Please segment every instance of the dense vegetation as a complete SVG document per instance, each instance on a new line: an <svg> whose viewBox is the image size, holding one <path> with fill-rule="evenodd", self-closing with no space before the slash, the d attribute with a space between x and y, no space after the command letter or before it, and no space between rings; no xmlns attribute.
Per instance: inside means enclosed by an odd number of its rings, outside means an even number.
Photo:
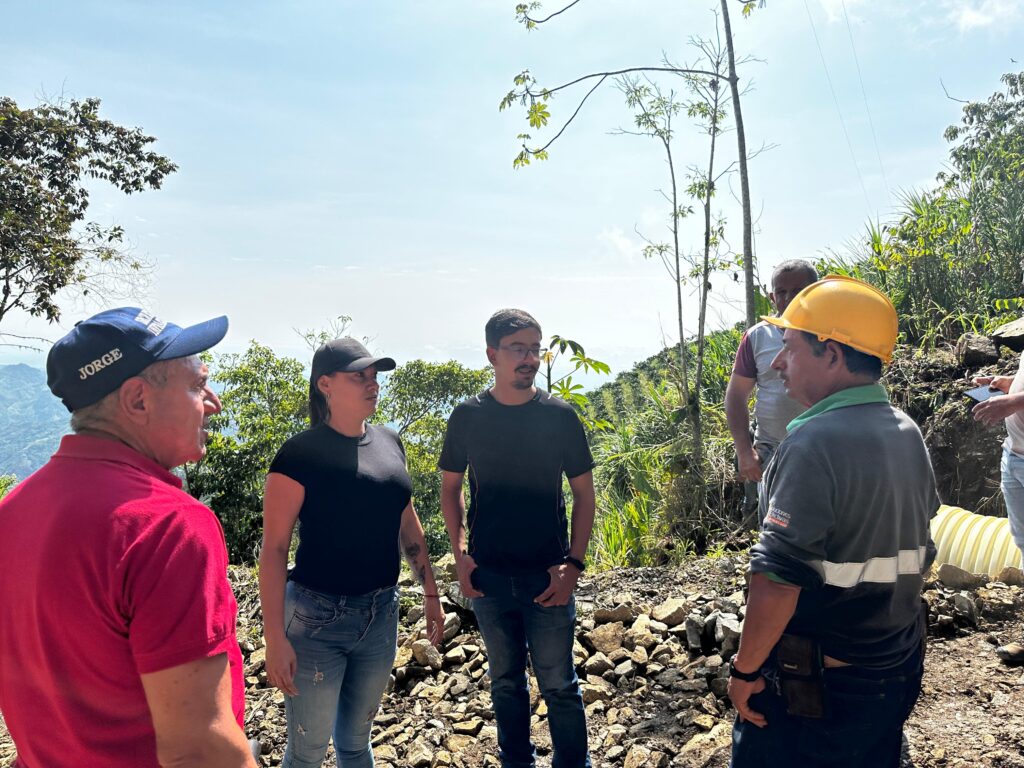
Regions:
<svg viewBox="0 0 1024 768"><path fill-rule="evenodd" d="M661 352L585 396L571 376L579 368L604 372L608 367L587 357L575 343L554 337L551 362L576 366L561 376L547 368L539 381L575 404L588 428L597 465L598 518L589 559L600 567L653 564L689 553L745 543L750 522L741 520L741 490L734 480L733 453L721 403L741 331L729 327ZM1024 72L1003 76L1003 89L982 102L966 103L960 123L946 130L950 156L930 189L904 191L899 212L887 221L869 222L863 236L819 262L819 271L850 274L878 285L892 298L901 316L901 355L953 342L964 331L984 332L1020 315L1024 250ZM283 441L306 426L306 362L282 357L254 341L244 354L211 357L214 379L223 392L225 412L215 419L208 457L186 471L190 491L210 504L223 522L233 561L251 561L259 546L262 484L271 459ZM436 461L447 415L458 401L488 385L490 371L469 369L453 361L437 363L418 360L407 363L387 377L377 419L399 430L406 445L419 510L434 555L447 548L439 509ZM324 336L310 333L308 339L313 347Z"/></svg>
<svg viewBox="0 0 1024 768"><path fill-rule="evenodd" d="M891 297L900 315L900 354L907 355L938 345L953 343L964 331L986 332L1020 315L1024 250L1024 72L1003 76L1004 89L984 101L965 104L961 123L945 130L951 146L948 162L931 189L903 192L901 208L890 221L869 223L864 236L851 244L846 253L834 253L817 264L820 273L846 273L877 285ZM645 565L682 552L730 545L745 533L740 514L741 491L733 481L732 449L722 410L724 389L740 334L734 329L711 334L704 374L694 397L704 415L706 450L701 466L691 464L689 421L681 413L676 357L667 350L597 391L591 406L614 426L594 436L600 513L591 557L600 565ZM702 484L707 494L703 504L694 505L693 486Z"/></svg>

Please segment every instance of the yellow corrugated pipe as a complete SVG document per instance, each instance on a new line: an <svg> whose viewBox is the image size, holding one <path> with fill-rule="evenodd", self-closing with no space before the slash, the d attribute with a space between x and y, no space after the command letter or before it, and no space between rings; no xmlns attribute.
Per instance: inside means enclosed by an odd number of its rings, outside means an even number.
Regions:
<svg viewBox="0 0 1024 768"><path fill-rule="evenodd" d="M931 523L931 534L937 548L936 565L949 563L971 573L996 576L1004 567L1021 567L1021 553L1011 536L1008 519L976 514L961 508L942 505Z"/></svg>

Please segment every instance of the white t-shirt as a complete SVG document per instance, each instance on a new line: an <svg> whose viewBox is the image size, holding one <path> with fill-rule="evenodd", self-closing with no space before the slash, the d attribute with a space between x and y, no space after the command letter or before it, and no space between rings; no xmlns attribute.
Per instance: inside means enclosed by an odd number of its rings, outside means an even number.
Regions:
<svg viewBox="0 0 1024 768"><path fill-rule="evenodd" d="M1007 436L1003 446L1016 454L1024 457L1024 412L1018 411L1005 418L1005 423L1007 431ZM1024 353L1022 353L1018 370L1012 382L1009 393L1016 394L1024 391Z"/></svg>

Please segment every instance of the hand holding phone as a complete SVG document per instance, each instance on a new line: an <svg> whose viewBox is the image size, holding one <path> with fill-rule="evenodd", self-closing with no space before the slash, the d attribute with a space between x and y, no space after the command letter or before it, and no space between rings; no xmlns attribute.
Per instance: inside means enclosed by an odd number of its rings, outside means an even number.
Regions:
<svg viewBox="0 0 1024 768"><path fill-rule="evenodd" d="M1003 396L1005 394L1002 390L995 389L988 385L983 385L966 391L964 394L979 402L983 402L993 397Z"/></svg>

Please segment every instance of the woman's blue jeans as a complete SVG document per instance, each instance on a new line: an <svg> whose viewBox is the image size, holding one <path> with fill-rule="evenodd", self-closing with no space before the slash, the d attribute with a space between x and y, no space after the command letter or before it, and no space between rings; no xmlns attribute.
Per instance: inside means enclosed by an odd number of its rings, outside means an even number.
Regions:
<svg viewBox="0 0 1024 768"><path fill-rule="evenodd" d="M473 573L475 585L485 596L473 599L473 608L487 650L492 702L498 729L499 755L503 768L532 768L535 764L535 751L530 738L530 705L526 671L528 656L542 696L548 708L548 719L553 748L552 768L589 768L591 764L588 752L585 714L572 654L576 616L574 597L565 606L542 607L533 600L548 587L551 578L545 570L526 576L504 576L484 568L478 568Z"/></svg>
<svg viewBox="0 0 1024 768"><path fill-rule="evenodd" d="M398 592L396 587L385 588L359 596L339 596L316 592L290 580L286 590L285 617L286 634L298 657L295 683L300 695L286 698L288 739L282 766L286 768L321 768L333 732L338 768L372 768L374 761L369 742L371 727L389 678L396 652L398 614Z"/></svg>
<svg viewBox="0 0 1024 768"><path fill-rule="evenodd" d="M1024 458L1004 447L1001 462L1001 485L1012 537L1024 556Z"/></svg>

